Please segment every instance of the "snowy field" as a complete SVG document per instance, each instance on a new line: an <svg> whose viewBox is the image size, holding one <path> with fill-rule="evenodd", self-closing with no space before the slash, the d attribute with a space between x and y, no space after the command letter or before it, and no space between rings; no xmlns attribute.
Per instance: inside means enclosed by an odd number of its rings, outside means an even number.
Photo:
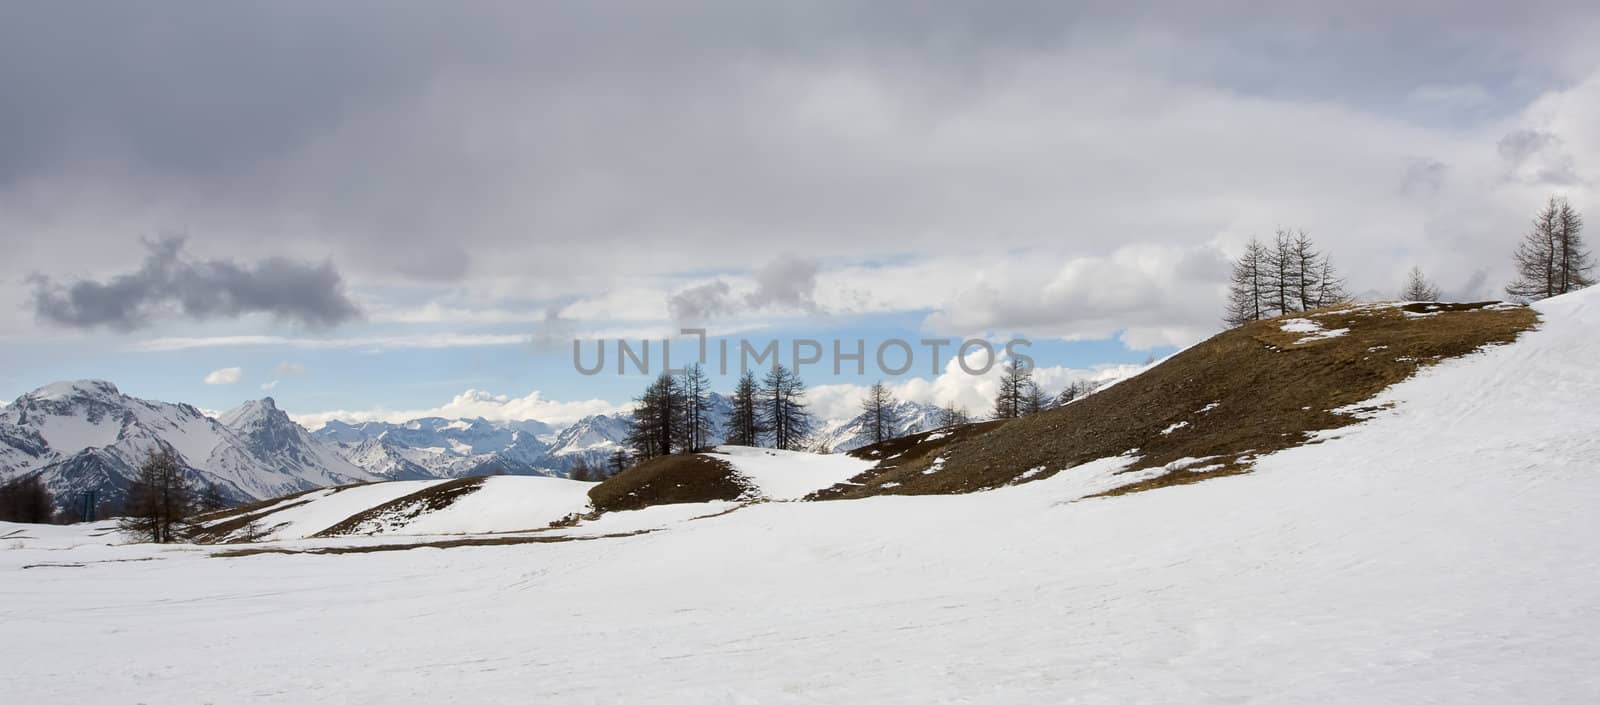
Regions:
<svg viewBox="0 0 1600 705"><path fill-rule="evenodd" d="M9 703L930 703L1600 703L1600 419L1600 289L1542 304L1543 324L1520 341L1437 366L1381 395L1393 407L1316 443L1265 457L1251 474L1113 498L1089 499L1126 460L1108 459L1044 480L977 495L754 504L719 516L689 520L725 507L656 508L616 521L663 529L650 534L578 542L336 555L270 555L217 559L194 547L105 546L85 528L0 529L0 633L6 636L0 702ZM764 457L740 472L779 473Z"/></svg>

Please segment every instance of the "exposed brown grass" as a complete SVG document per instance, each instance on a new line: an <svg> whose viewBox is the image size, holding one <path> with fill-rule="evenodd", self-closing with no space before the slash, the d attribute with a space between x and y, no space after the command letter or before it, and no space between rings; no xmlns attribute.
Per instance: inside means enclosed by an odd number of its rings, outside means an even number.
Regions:
<svg viewBox="0 0 1600 705"><path fill-rule="evenodd" d="M363 533L364 527L382 522L401 526L421 515L445 509L461 498L474 492L481 488L486 478L481 475L461 478L437 484L357 513L318 533L315 537L332 537Z"/></svg>
<svg viewBox="0 0 1600 705"><path fill-rule="evenodd" d="M640 509L654 505L740 499L746 490L731 465L723 460L699 454L657 457L639 464L595 486L588 494L596 513Z"/></svg>
<svg viewBox="0 0 1600 705"><path fill-rule="evenodd" d="M366 483L357 483L330 488L314 488L286 495L197 515L192 520L195 527L191 532L189 539L196 543L215 543L238 540L235 535L261 519L288 508L304 505L311 500L291 501L310 494L331 489L334 493Z"/></svg>
<svg viewBox="0 0 1600 705"><path fill-rule="evenodd" d="M402 543L302 548L272 547L255 547L213 552L212 557L224 558L271 554L298 555L334 555L402 551L423 548L449 548L483 546L495 546L586 541L608 538L616 538L649 533L649 530L631 532L583 536L547 536L533 535L511 536L488 536Z"/></svg>
<svg viewBox="0 0 1600 705"><path fill-rule="evenodd" d="M1116 490L1120 494L1247 472L1253 457L1303 443L1314 433L1357 423L1357 417L1333 410L1357 405L1438 360L1465 355L1486 345L1510 342L1537 322L1535 314L1526 307L1480 303L1342 307L1253 323L1220 334L1177 355L1148 372L1056 410L1014 420L971 425L936 441L921 443L914 437L855 451L857 457L882 458L878 466L846 483L817 494L817 498L849 498L883 494L953 494L993 488L1017 482L1026 471L1035 480L1092 460L1129 453L1138 457L1129 471L1157 467L1185 458L1209 458L1210 472L1174 472ZM1309 317L1327 330L1349 328L1343 336L1316 339L1281 330L1284 319ZM938 457L945 458L941 470L924 475Z"/></svg>

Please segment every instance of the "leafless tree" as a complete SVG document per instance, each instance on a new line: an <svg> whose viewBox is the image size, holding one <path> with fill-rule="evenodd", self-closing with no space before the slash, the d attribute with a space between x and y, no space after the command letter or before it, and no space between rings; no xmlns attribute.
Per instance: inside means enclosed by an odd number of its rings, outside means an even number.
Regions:
<svg viewBox="0 0 1600 705"><path fill-rule="evenodd" d="M1533 221L1533 228L1524 238L1514 255L1518 278L1505 288L1509 296L1520 299L1538 300L1571 292L1592 285L1593 260L1581 237L1583 218L1563 197L1552 197Z"/></svg>
<svg viewBox="0 0 1600 705"><path fill-rule="evenodd" d="M725 442L732 445L749 446L757 446L767 430L761 420L759 395L760 391L759 385L753 373L747 370L739 378L731 398L730 408L724 426L726 430Z"/></svg>
<svg viewBox="0 0 1600 705"><path fill-rule="evenodd" d="M805 385L797 375L784 366L779 365L773 367L764 377L760 391L763 424L770 430L774 447L786 450L801 450L811 433L813 421L805 402Z"/></svg>
<svg viewBox="0 0 1600 705"><path fill-rule="evenodd" d="M1343 281L1336 273L1327 254L1318 252L1308 234L1302 230L1278 229L1270 246L1252 238L1240 259L1234 263L1230 278L1229 295L1225 319L1229 324L1237 326L1251 321L1338 304L1347 300Z"/></svg>
<svg viewBox="0 0 1600 705"><path fill-rule="evenodd" d="M940 427L951 427L966 424L971 422L970 415L952 402L946 405L940 409L938 422Z"/></svg>
<svg viewBox="0 0 1600 705"><path fill-rule="evenodd" d="M632 459L627 450L619 448L613 451L608 458L609 468L609 476L615 476L627 470L632 464Z"/></svg>
<svg viewBox="0 0 1600 705"><path fill-rule="evenodd" d="M638 458L647 459L670 454L682 448L684 420L684 396L678 380L673 376L663 373L656 378L637 399L633 414L633 421L628 440Z"/></svg>
<svg viewBox="0 0 1600 705"><path fill-rule="evenodd" d="M1010 419L1019 417L1026 414L1033 384L1031 366L1014 360L1010 360L1005 363L1000 380L1000 389L996 397L993 413L995 419Z"/></svg>
<svg viewBox="0 0 1600 705"><path fill-rule="evenodd" d="M1401 300L1408 301L1418 301L1431 302L1439 300L1440 294L1439 288L1429 280L1418 266L1414 266L1408 274L1407 282L1400 295Z"/></svg>
<svg viewBox="0 0 1600 705"><path fill-rule="evenodd" d="M1060 407L1092 393L1101 385L1089 380L1080 379L1070 382L1057 396L1053 406Z"/></svg>
<svg viewBox="0 0 1600 705"><path fill-rule="evenodd" d="M185 468L170 450L163 449L151 452L140 466L138 474L130 485L124 515L119 521L119 529L141 540L159 543L168 543L182 538L187 527L186 520L194 513L196 506L194 489L184 475Z"/></svg>
<svg viewBox="0 0 1600 705"><path fill-rule="evenodd" d="M591 465L585 457L579 456L571 465L568 472L568 478L573 480L585 482L592 482L604 479Z"/></svg>
<svg viewBox="0 0 1600 705"><path fill-rule="evenodd" d="M708 445L714 423L710 413L710 382L700 362L687 367L680 378L679 387L682 393L683 421L680 431L682 438L680 445L687 453L705 449Z"/></svg>
<svg viewBox="0 0 1600 705"><path fill-rule="evenodd" d="M1234 264L1231 276L1226 322L1234 326L1269 317L1270 309L1268 305L1267 279L1268 249L1257 239L1252 237L1244 253Z"/></svg>
<svg viewBox="0 0 1600 705"><path fill-rule="evenodd" d="M0 484L0 521L6 521L24 523L46 523L52 520L54 513L53 499L41 476L36 473L17 477Z"/></svg>
<svg viewBox="0 0 1600 705"><path fill-rule="evenodd" d="M902 421L894 405L895 401L887 387L880 381L870 386L861 406L866 419L867 431L875 444L898 437Z"/></svg>

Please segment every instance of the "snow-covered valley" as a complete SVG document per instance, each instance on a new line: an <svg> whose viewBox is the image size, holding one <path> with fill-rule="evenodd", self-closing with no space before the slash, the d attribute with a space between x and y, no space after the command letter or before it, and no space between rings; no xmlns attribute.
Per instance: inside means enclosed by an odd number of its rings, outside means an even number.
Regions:
<svg viewBox="0 0 1600 705"><path fill-rule="evenodd" d="M1600 405L1600 290L1539 303L1541 325L1515 342L1440 363L1370 400L1368 421L1259 459L1250 473L1123 496L1088 498L1123 482L1126 457L1097 461L1041 480L974 494L830 501L660 506L541 532L547 542L346 554L215 556L230 547L108 545L104 527L0 527L0 620L11 647L0 683L6 702L711 702L1592 703L1599 699L1600 547ZM780 456L752 456L741 461L785 497L798 494ZM376 537L287 540L260 545L286 549L370 544ZM486 488L477 514L496 511ZM440 522L448 530L487 528Z"/></svg>

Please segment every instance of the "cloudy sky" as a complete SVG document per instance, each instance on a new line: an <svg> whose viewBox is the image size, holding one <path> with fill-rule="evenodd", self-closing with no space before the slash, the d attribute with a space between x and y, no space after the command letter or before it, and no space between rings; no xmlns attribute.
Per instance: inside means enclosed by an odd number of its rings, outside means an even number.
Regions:
<svg viewBox="0 0 1600 705"><path fill-rule="evenodd" d="M734 339L1031 336L1037 361L1057 381L1166 354L1217 331L1228 259L1250 237L1284 226L1308 229L1362 295L1392 296L1411 265L1421 265L1451 298L1495 297L1508 276L1509 251L1542 200L1557 193L1594 212L1600 171L1600 12L1582 2L1228 3L1128 10L1120 3L697 2L469 3L336 2L176 3L9 3L0 12L0 396L8 399L59 378L106 377L131 393L218 409L269 393L302 418L435 414L565 420L627 402L640 379L573 372L570 340L664 335L689 322ZM952 369L948 352L894 380L906 397L978 405L986 388ZM820 406L845 408L861 376L806 369Z"/></svg>

